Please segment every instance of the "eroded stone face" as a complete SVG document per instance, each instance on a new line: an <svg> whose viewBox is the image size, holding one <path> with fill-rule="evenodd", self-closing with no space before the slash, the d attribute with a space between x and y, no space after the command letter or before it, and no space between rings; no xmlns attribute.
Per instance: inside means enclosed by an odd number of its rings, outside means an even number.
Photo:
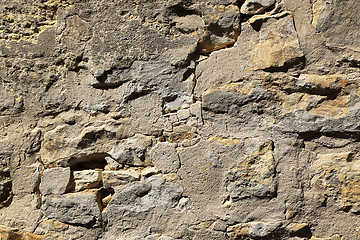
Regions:
<svg viewBox="0 0 360 240"><path fill-rule="evenodd" d="M115 194L113 198L109 203L107 211L111 214L116 214L116 212L122 212L123 210L131 212L145 212L153 208L158 208L165 209L175 207L182 194L183 190L181 186L177 185L178 184L167 183L159 176L154 176L142 182L138 182L130 184L124 188L115 188Z"/></svg>
<svg viewBox="0 0 360 240"><path fill-rule="evenodd" d="M249 45L252 49L250 52L250 61L254 67L249 67L255 70L259 69L276 68L282 67L286 65L286 64L290 64L303 56L303 53L300 47L297 34L295 30L291 16L287 16L276 21L263 30L260 30L259 34L259 38L252 41L251 40Z"/></svg>
<svg viewBox="0 0 360 240"><path fill-rule="evenodd" d="M95 194L91 193L80 193L78 194L60 195L47 196L43 197L42 202L41 210L44 215L51 219L55 219L63 223L72 224L91 227L102 217L100 211Z"/></svg>
<svg viewBox="0 0 360 240"><path fill-rule="evenodd" d="M63 194L69 191L73 187L72 184L71 179L72 181L71 171L69 167L65 168L57 167L54 168L46 169L43 173L40 184L39 189L41 193L41 194L45 195L54 194Z"/></svg>
<svg viewBox="0 0 360 240"><path fill-rule="evenodd" d="M152 150L151 151L150 156L153 162L155 167L163 173L166 173L177 172L180 166L180 163L178 155L176 149L176 145L171 143L163 143L159 142L161 143L156 144Z"/></svg>
<svg viewBox="0 0 360 240"><path fill-rule="evenodd" d="M360 165L360 157L358 153L354 152L340 152L342 153L317 154L317 160L313 163L314 175L311 181L313 189L318 193L320 197L325 197L323 196L338 198L341 208L350 207L355 212L360 212L360 195L359 191L360 181L359 177Z"/></svg>
<svg viewBox="0 0 360 240"><path fill-rule="evenodd" d="M358 16L359 6L355 2L347 1L341 1L337 0L333 1L329 1L317 0L313 5L313 13L314 15L313 24L318 32L323 36L329 46L334 47L343 47L348 48L354 50L358 52L360 48L359 36L358 27L355 23L359 21L359 14Z"/></svg>
<svg viewBox="0 0 360 240"><path fill-rule="evenodd" d="M267 8L275 4L276 0L246 0L243 4L241 8L241 13L244 14L252 15L264 12L266 8Z"/></svg>
<svg viewBox="0 0 360 240"><path fill-rule="evenodd" d="M273 154L273 150L274 146L272 140L259 145L259 150L254 152L245 159L239 162L238 165L227 173L225 182L228 190L233 201L238 201L243 199L257 197L257 198L272 197L276 196L276 179L275 160Z"/></svg>
<svg viewBox="0 0 360 240"><path fill-rule="evenodd" d="M0 238L93 239L148 239L250 239L357 239L359 235L359 166L360 93L358 5L356 1L330 0L323 1L273 0L151 0L117 1L1 0L0 8L0 224L5 230L0 230Z"/></svg>
<svg viewBox="0 0 360 240"><path fill-rule="evenodd" d="M273 231L278 227L279 227L280 223L276 223L254 222L250 222L248 223L239 224L232 226L231 226L227 229L227 233L230 239L244 239L251 238L249 239L263 238L267 237L272 234Z"/></svg>
<svg viewBox="0 0 360 240"><path fill-rule="evenodd" d="M33 5L23 4L27 2L20 1L16 3L11 7L5 7L7 3L11 3L11 1L2 1L3 8L1 12L1 17L3 21L1 25L4 30L0 35L0 40L13 40L17 41L21 40L30 41L35 41L39 33L51 27L56 24L57 14L57 10L60 8L66 8L71 5L71 1L67 0L50 0L46 1L34 1Z"/></svg>

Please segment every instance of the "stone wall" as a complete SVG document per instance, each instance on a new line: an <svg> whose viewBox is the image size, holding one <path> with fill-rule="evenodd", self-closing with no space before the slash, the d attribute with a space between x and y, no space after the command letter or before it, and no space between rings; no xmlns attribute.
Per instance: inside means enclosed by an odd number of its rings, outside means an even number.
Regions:
<svg viewBox="0 0 360 240"><path fill-rule="evenodd" d="M0 239L114 240L231 239L351 240L360 238L360 26L360 5L354 0L151 0L0 0Z"/></svg>

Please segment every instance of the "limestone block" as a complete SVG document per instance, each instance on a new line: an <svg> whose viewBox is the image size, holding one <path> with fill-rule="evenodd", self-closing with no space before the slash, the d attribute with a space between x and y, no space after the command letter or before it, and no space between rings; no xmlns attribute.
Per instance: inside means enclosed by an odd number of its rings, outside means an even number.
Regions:
<svg viewBox="0 0 360 240"><path fill-rule="evenodd" d="M359 178L360 170L360 155L356 152L340 152L336 153L317 154L317 160L312 165L314 175L311 181L311 185L319 197L327 196L337 198L339 199L340 207L351 207L355 214L360 206L360 176Z"/></svg>
<svg viewBox="0 0 360 240"><path fill-rule="evenodd" d="M79 191L85 189L91 188L98 187L100 182L101 182L102 176L102 172L99 170L84 170L80 171L75 171L73 172L75 184L75 191Z"/></svg>
<svg viewBox="0 0 360 240"><path fill-rule="evenodd" d="M160 142L155 145L151 151L150 156L150 157L153 162L155 167L161 171L163 173L168 173L175 172L179 169L180 165L180 161L176 150L176 144L165 142Z"/></svg>
<svg viewBox="0 0 360 240"><path fill-rule="evenodd" d="M273 150L274 146L272 140L261 144L258 150L254 152L243 161L239 162L238 166L230 170L226 175L227 189L229 191L233 201L238 201L247 198L255 197L260 198L268 197L270 198L276 195L275 163L275 160L273 154Z"/></svg>
<svg viewBox="0 0 360 240"><path fill-rule="evenodd" d="M181 186L177 184L173 183L166 183L164 179L158 175L156 175L139 182L135 182L130 184L124 188L120 187L115 188L115 194L107 207L107 211L111 214L117 214L118 212L123 210L133 212L143 212L147 211L152 208L158 208L165 209L174 207L177 203L182 194L183 190Z"/></svg>
<svg viewBox="0 0 360 240"><path fill-rule="evenodd" d="M140 172L135 170L118 170L116 171L103 171L102 175L103 185L104 188L113 188L117 186L124 185L131 182L139 180L140 176Z"/></svg>
<svg viewBox="0 0 360 240"><path fill-rule="evenodd" d="M360 48L358 25L357 24L360 19L359 15L360 7L356 2L350 1L343 1L339 0L329 1L319 0L313 3L313 19L312 23L316 29L316 31L320 33L325 40L327 45L331 47L339 47L346 48L353 51L354 55L357 59L359 56L358 52Z"/></svg>
<svg viewBox="0 0 360 240"><path fill-rule="evenodd" d="M13 176L12 183L12 190L14 194L18 194L20 195L24 194L33 193L39 181L40 173L39 166L35 164L36 165L26 166L16 170Z"/></svg>
<svg viewBox="0 0 360 240"><path fill-rule="evenodd" d="M55 168L46 169L44 170L39 189L40 189L41 194L45 195L52 194L63 194L70 190L72 186L71 177L71 171L69 167L65 168L59 167L53 167Z"/></svg>
<svg viewBox="0 0 360 240"><path fill-rule="evenodd" d="M255 222L242 223L231 226L227 229L227 233L230 239L246 239L250 237L250 239L254 239L267 237L281 225L281 223L256 222L254 221Z"/></svg>
<svg viewBox="0 0 360 240"><path fill-rule="evenodd" d="M240 10L242 14L252 15L264 12L267 8L275 4L276 0L246 0L243 4Z"/></svg>
<svg viewBox="0 0 360 240"><path fill-rule="evenodd" d="M95 224L96 220L100 218L100 210L97 202L96 195L91 193L76 193L76 194L45 196L42 199L42 203L41 210L44 215L49 218L53 218L61 222L71 224L75 224L89 227Z"/></svg>
<svg viewBox="0 0 360 240"><path fill-rule="evenodd" d="M222 6L216 6L216 4L213 8L209 8L208 12L204 15L205 20L210 24L205 35L204 40L201 46L201 51L204 53L208 53L225 47L229 45L234 43L239 34L240 30L240 11L238 7L234 5Z"/></svg>

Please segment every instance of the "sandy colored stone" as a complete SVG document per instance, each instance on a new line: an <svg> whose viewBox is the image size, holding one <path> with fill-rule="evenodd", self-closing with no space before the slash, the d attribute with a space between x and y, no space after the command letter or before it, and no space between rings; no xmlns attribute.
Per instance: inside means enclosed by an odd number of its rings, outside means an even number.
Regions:
<svg viewBox="0 0 360 240"><path fill-rule="evenodd" d="M0 239L3 240L20 240L24 239L29 240L41 240L46 238L47 237L43 235L43 236L30 233L16 229L0 229Z"/></svg>
<svg viewBox="0 0 360 240"><path fill-rule="evenodd" d="M274 146L272 140L261 144L258 150L254 152L245 159L239 162L237 166L228 172L226 178L227 188L233 201L239 201L243 199L255 197L263 198L264 197L273 197L276 193L276 181L275 177L276 173L275 166L275 159L273 155L273 150Z"/></svg>
<svg viewBox="0 0 360 240"><path fill-rule="evenodd" d="M241 223L227 228L227 234L230 239L237 239L256 238L262 238L270 235L276 228L280 226L280 223L275 223L255 222L251 222L247 223Z"/></svg>
<svg viewBox="0 0 360 240"><path fill-rule="evenodd" d="M309 239L312 240L340 240L343 238L338 234L336 234L330 237L316 237L314 236Z"/></svg>
<svg viewBox="0 0 360 240"><path fill-rule="evenodd" d="M79 191L85 189L93 188L98 187L102 179L102 171L96 170L84 170L80 171L74 171L73 173L75 184L75 191Z"/></svg>
<svg viewBox="0 0 360 240"><path fill-rule="evenodd" d="M0 0L0 201L0 224L3 229L16 229L52 239L124 239L128 240L189 239L338 239L359 239L359 163L360 96L359 5L356 1L334 0L242 0L92 1L42 0ZM46 177L51 169L67 169L64 175L59 173ZM100 182L96 171L104 171L104 178Z"/></svg>
<svg viewBox="0 0 360 240"><path fill-rule="evenodd" d="M359 189L360 183L359 174L360 168L359 155L355 152L337 152L339 153L318 154L317 159L312 166L315 174L311 181L311 184L314 190L321 196L325 194L331 197L338 197L340 201L341 207L354 205L355 209L359 206L360 198L359 199L360 194Z"/></svg>
<svg viewBox="0 0 360 240"><path fill-rule="evenodd" d="M297 34L293 25L291 16L287 16L277 21L272 24L266 29L260 33L259 39L255 42L251 42L252 49L250 53L250 62L254 65L253 70L259 69L281 67L290 62L302 57L303 53L300 47L298 39Z"/></svg>
<svg viewBox="0 0 360 240"><path fill-rule="evenodd" d="M106 170L102 172L102 176L103 186L105 188L111 188L129 183L140 179L140 171L134 170L128 169L130 170L124 170L120 169L122 170L112 171L108 171Z"/></svg>

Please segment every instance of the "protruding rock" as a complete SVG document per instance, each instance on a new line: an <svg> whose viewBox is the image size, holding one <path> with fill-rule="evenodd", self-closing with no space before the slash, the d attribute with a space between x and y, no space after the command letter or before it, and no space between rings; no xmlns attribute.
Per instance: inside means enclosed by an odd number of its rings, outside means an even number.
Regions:
<svg viewBox="0 0 360 240"><path fill-rule="evenodd" d="M178 204L177 207L178 210L183 210L181 211L189 210L191 208L190 203L190 199L188 197L184 197L180 199Z"/></svg>
<svg viewBox="0 0 360 240"><path fill-rule="evenodd" d="M44 215L49 218L53 218L61 222L71 224L85 226L89 227L94 225L100 217L100 210L97 202L96 195L91 193L77 193L75 194L64 195L56 196L47 196L43 197L41 209Z"/></svg>
<svg viewBox="0 0 360 240"><path fill-rule="evenodd" d="M230 170L226 176L227 190L230 191L232 200L234 201L238 201L242 199L254 197L261 198L267 197L271 197L275 196L276 192L275 165L275 160L273 154L273 150L274 146L272 141L268 141L263 143L259 146L259 150L254 152L250 155L244 160L240 162L236 168Z"/></svg>
<svg viewBox="0 0 360 240"><path fill-rule="evenodd" d="M110 170L117 170L121 168L122 166L123 165L119 163L110 157L105 157L106 162L108 165L108 166L109 169L107 169L108 171L110 168Z"/></svg>
<svg viewBox="0 0 360 240"><path fill-rule="evenodd" d="M156 168L160 170L163 173L168 173L175 172L179 169L180 165L180 162L179 157L176 150L176 144L165 142L160 142L155 145L151 151L150 156Z"/></svg>
<svg viewBox="0 0 360 240"><path fill-rule="evenodd" d="M124 185L134 181L136 181L140 179L140 172L135 170L120 170L116 171L103 171L102 175L103 183L103 187L106 188L113 188L117 186Z"/></svg>
<svg viewBox="0 0 360 240"><path fill-rule="evenodd" d="M152 144L152 137L146 136L138 134L131 138L121 141L111 149L108 153L110 157L120 164L128 165L133 166L140 166L149 165L148 159L146 157L146 151L148 147Z"/></svg>
<svg viewBox="0 0 360 240"><path fill-rule="evenodd" d="M148 176L154 175L158 173L159 173L159 169L158 171L155 167L148 167L144 169L141 172L141 176L144 177L150 177Z"/></svg>
<svg viewBox="0 0 360 240"><path fill-rule="evenodd" d="M177 184L171 183L166 183L161 177L156 175L149 178L143 181L139 182L135 182L130 184L124 188L115 188L115 194L107 207L107 211L111 214L115 215L119 212L123 211L142 212L147 211L152 208L161 208L165 209L174 207L177 203L181 196L183 191L182 187Z"/></svg>
<svg viewBox="0 0 360 240"><path fill-rule="evenodd" d="M209 25L207 28L207 32L205 33L204 40L201 46L201 51L204 53L208 53L225 47L235 42L240 32L240 12L237 6L233 5L226 6L217 6L215 5L207 15L204 16Z"/></svg>
<svg viewBox="0 0 360 240"><path fill-rule="evenodd" d="M56 167L55 168L45 169L42 178L41 176L41 181L39 189L40 189L41 194L45 195L52 194L63 194L70 190L72 186L71 177L71 171L69 167L66 168Z"/></svg>
<svg viewBox="0 0 360 240"><path fill-rule="evenodd" d="M274 232L281 224L282 223L278 223L256 222L250 222L248 223L242 223L232 226L228 227L227 232L228 235L230 239L249 239L247 238L254 239L263 238L268 236Z"/></svg>
<svg viewBox="0 0 360 240"><path fill-rule="evenodd" d="M101 182L102 176L102 172L99 170L85 170L81 171L75 171L73 172L75 183L75 191L79 191L85 189L91 188L98 187L100 182Z"/></svg>
<svg viewBox="0 0 360 240"><path fill-rule="evenodd" d="M287 229L290 233L290 236L302 237L306 238L310 238L312 235L311 230L308 224L304 223L293 223L289 225Z"/></svg>
<svg viewBox="0 0 360 240"><path fill-rule="evenodd" d="M19 240L23 239L30 240L42 240L46 238L46 236L42 235L38 235L23 231L16 229L0 229L0 239L3 240Z"/></svg>
<svg viewBox="0 0 360 240"><path fill-rule="evenodd" d="M360 197L359 192L360 182L359 178L360 170L360 154L356 152L342 152L338 153L317 154L317 160L312 165L314 173L315 173L311 181L311 185L317 194L321 199L324 195L338 199L340 204L339 208L354 208L355 210L360 207Z"/></svg>
<svg viewBox="0 0 360 240"><path fill-rule="evenodd" d="M252 15L264 12L265 10L275 4L276 0L246 0L242 6L240 11L241 11L242 14Z"/></svg>

